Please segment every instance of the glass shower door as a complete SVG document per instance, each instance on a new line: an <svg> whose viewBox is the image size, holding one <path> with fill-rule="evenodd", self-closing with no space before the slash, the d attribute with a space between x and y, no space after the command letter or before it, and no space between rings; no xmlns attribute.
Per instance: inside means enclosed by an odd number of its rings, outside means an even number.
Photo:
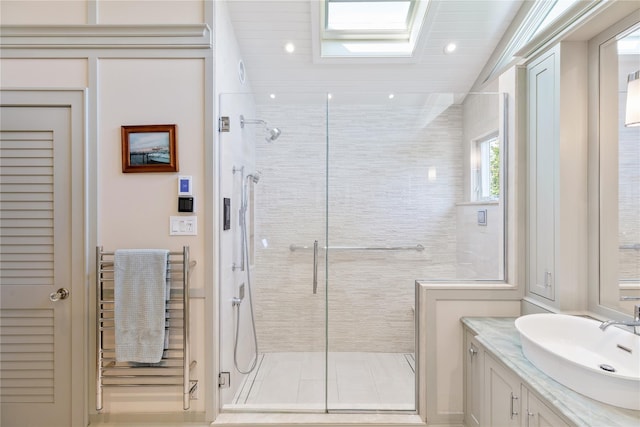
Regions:
<svg viewBox="0 0 640 427"><path fill-rule="evenodd" d="M280 138L272 144L256 144L256 168L262 172L264 184L256 195L256 279L263 285L259 293L259 336L263 337L264 368L260 374L263 388L270 383L273 388L263 398L271 401L282 410L325 412L325 292L324 257L319 248L323 243L326 226L325 204L326 196L326 99L318 95L294 96L290 98L279 93L276 99L266 98L266 104L257 99L260 118L282 130Z"/></svg>
<svg viewBox="0 0 640 427"><path fill-rule="evenodd" d="M221 97L221 115L230 118L230 131L221 133L220 147L221 191L223 198L230 198L230 228L222 232L221 252L223 273L220 299L221 309L221 369L232 373L231 388L222 392L222 410L282 412L326 412L325 350L326 320L324 239L326 231L326 96L297 94L294 98L280 93L275 100L268 95L226 94ZM230 266L240 264L243 247L241 206L245 187L247 198L246 221L248 252L244 270ZM251 310L254 316L258 351L254 353ZM277 139L267 141L277 126L281 133ZM234 306L244 284L244 296L241 304ZM256 360L256 368L246 373L254 356Z"/></svg>
<svg viewBox="0 0 640 427"><path fill-rule="evenodd" d="M328 290L328 372L328 410L395 411L415 410L415 354L414 319L415 279L420 277L426 263L425 241L429 238L419 203L428 184L427 167L420 158L427 148L423 143L424 133L419 127L419 109L410 105L391 104L388 94L357 95L338 93L333 95L328 107L328 226L327 230Z"/></svg>
<svg viewBox="0 0 640 427"><path fill-rule="evenodd" d="M415 280L501 280L504 276L504 195L495 200L473 200L476 179L473 147L490 135L499 134L499 94L398 94L392 99L387 93L285 95L226 94L221 97L221 116L229 117L230 129L220 134L220 195L231 203L229 225L220 235L220 350L221 370L231 373L231 388L221 391L222 410L289 412L382 411L416 411ZM238 268L244 252L241 215L243 195L247 194L246 227L248 254L245 270ZM251 311L254 315L258 352L254 353ZM277 140L268 142L275 126L282 132ZM254 359L256 368L242 375Z"/></svg>

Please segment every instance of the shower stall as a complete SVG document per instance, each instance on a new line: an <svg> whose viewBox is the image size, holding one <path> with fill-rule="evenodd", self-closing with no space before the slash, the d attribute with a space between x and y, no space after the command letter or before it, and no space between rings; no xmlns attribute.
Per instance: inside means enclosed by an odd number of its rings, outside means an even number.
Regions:
<svg viewBox="0 0 640 427"><path fill-rule="evenodd" d="M333 412L338 411L416 411L418 371L416 349L415 281L419 279L452 280L503 279L503 202L500 198L472 201L477 176L475 141L498 132L499 97L496 93L459 96L452 94L314 94L223 94L220 98L220 114L229 125L220 135L220 183L229 221L220 239L220 367L228 373L230 386L221 390L220 405L223 411ZM486 222L479 226L479 212Z"/></svg>

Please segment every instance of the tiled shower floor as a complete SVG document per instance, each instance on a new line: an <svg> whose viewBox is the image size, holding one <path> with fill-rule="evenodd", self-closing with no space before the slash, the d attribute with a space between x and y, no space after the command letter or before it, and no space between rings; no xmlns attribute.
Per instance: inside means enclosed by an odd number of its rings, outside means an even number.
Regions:
<svg viewBox="0 0 640 427"><path fill-rule="evenodd" d="M338 352L330 353L327 364L328 374L327 406L331 410L359 410L402 411L415 409L415 364L413 354L395 353ZM231 405L225 409L292 411L322 411L325 407L325 389L324 385L325 365L324 353L298 352L286 353L260 353L256 369L248 376L240 387Z"/></svg>

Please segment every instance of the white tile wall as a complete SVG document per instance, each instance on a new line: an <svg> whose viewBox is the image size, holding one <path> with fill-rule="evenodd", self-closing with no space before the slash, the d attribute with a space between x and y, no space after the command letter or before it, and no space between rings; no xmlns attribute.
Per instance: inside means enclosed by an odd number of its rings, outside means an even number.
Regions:
<svg viewBox="0 0 640 427"><path fill-rule="evenodd" d="M497 203L483 203L463 204L457 205L457 265L459 277L471 280L476 279L494 280L505 277L502 264L504 246L502 240L503 216L502 205ZM486 210L486 225L478 225L478 210Z"/></svg>
<svg viewBox="0 0 640 427"><path fill-rule="evenodd" d="M619 129L619 141L618 146L619 154L619 168L618 172L619 186L618 198L619 208L618 214L619 228L619 245L631 245L640 244L640 142L640 127L624 127L622 122ZM619 279L635 282L640 282L640 250L626 249L619 249ZM620 96L620 112L626 108L626 97Z"/></svg>
<svg viewBox="0 0 640 427"><path fill-rule="evenodd" d="M414 347L414 280L421 278L456 278L456 220L455 203L462 200L462 110L460 106L451 107L425 127L417 127L420 108L367 105L329 105L327 126L325 103L259 107L258 116L284 131L279 140L270 145L259 143L256 147L256 167L264 176L256 188L256 215L257 239L255 281L258 334L262 351L320 351L324 349L325 304L328 299L328 337L331 351L367 351L412 352ZM423 244L427 250L420 252L329 251L328 297L325 301L325 256L321 257L318 294L312 294L312 251L289 251L289 245L312 245L317 238L322 246L326 243L325 226L328 208L329 246L390 246ZM326 182L327 136L329 163L328 202L325 206ZM436 178L429 181L429 168L435 168Z"/></svg>

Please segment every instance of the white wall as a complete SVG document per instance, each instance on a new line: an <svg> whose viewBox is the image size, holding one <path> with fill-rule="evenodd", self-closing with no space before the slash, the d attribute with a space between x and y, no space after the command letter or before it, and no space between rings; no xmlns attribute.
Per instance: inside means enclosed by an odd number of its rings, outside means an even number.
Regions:
<svg viewBox="0 0 640 427"><path fill-rule="evenodd" d="M127 48L126 43L139 43L127 38L129 33L119 33L118 27L110 27L100 40L101 47L86 48L87 40L69 36L43 38L51 48L4 49L0 64L2 71L1 88L87 88L87 106L86 176L73 177L84 181L86 190L87 253L92 254L96 245L101 245L108 251L120 248L150 247L180 251L183 245L190 245L192 259L198 262L192 274L191 332L192 358L198 362L190 377L200 382L200 394L204 395L204 368L205 362L204 333L205 243L212 227L203 220L210 214L205 193L206 144L212 120L204 114L211 109L210 102L211 78L205 74L211 66L211 49L208 43L193 49L159 44L156 49ZM131 24L158 24L152 41L170 38L175 28L163 24L202 24L211 20L204 0L166 2L70 1L2 1L2 25L38 25ZM121 168L120 125L176 124L179 173L157 173L123 174ZM137 412L182 412L182 387L168 387L139 390L105 389L104 413ZM177 174L193 175L199 230L198 236L180 237L169 236L169 215L177 215ZM91 338L87 344L89 412L95 412L95 383L93 379L95 354L93 328L89 327ZM87 279L89 325L94 319L95 279L92 274ZM205 400L191 401L191 412L205 412ZM86 261L88 272L93 270L93 260L90 255ZM125 49L120 49L115 41L124 42Z"/></svg>
<svg viewBox="0 0 640 427"><path fill-rule="evenodd" d="M238 72L238 65L242 58L229 17L227 2L216 2L216 82L216 97L218 117L223 116L229 117L231 123L230 132L217 132L219 181L220 209L222 209L222 198L231 199L231 229L222 231L222 224L218 224L220 229L218 285L215 290L219 298L219 339L215 342L219 357L219 370L231 373L231 387L220 391L220 405L230 404L243 379L243 375L239 373L234 364L234 349L237 311L232 305L232 298L239 296L239 286L247 283L246 272L231 267L241 263L241 229L239 225L239 212L242 190L242 174L238 172L234 174L232 169L244 167L244 175L255 171L255 143L240 127L240 114L252 118L255 114L254 100L251 94L250 72L247 73L245 82L241 83ZM246 371L251 363L254 353L249 306L249 294L247 286L244 300L240 309L240 326L238 342L237 361L241 370Z"/></svg>
<svg viewBox="0 0 640 427"><path fill-rule="evenodd" d="M457 224L457 261L458 277L470 280L495 280L504 278L503 253L504 244L502 240L504 235L503 230L503 207L501 203L461 203L456 206ZM486 211L486 225L478 224L478 211Z"/></svg>
<svg viewBox="0 0 640 427"><path fill-rule="evenodd" d="M163 59L104 59L99 61L98 106L100 113L98 141L98 193L99 197L98 242L107 250L119 248L158 247L179 251L183 245L189 245L192 259L199 263L192 272L191 289L203 289L203 235L209 227L201 222L198 236L168 237L168 216L177 214L177 173L149 174L125 174L121 173L120 126L124 124L149 124L176 123L180 174L193 176L195 200L199 205L195 214L201 220L204 198L203 113L204 61L200 59L167 60ZM104 412L181 411L181 400L175 400L176 390L141 393L137 390L115 389L106 388ZM193 327L191 351L195 360L204 361L202 318L204 309L202 299L192 304L191 323ZM203 363L193 371L192 378L203 381ZM149 401L149 405L141 405L141 400ZM193 405L203 407L195 400Z"/></svg>

